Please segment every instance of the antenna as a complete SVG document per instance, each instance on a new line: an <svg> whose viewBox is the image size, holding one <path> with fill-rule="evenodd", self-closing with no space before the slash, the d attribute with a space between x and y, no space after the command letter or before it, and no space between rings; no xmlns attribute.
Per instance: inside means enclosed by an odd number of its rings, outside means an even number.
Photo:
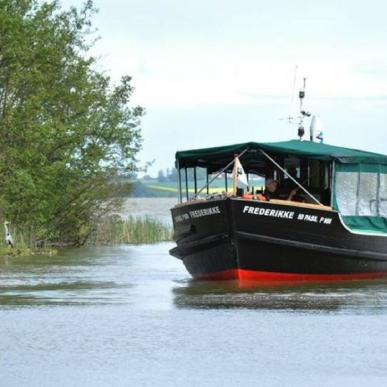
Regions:
<svg viewBox="0 0 387 387"><path fill-rule="evenodd" d="M300 111L299 123L298 132L298 137L300 138L300 142L305 134L305 130L303 124L304 118L306 117L310 117L311 113L303 109L303 101L305 97L306 83L306 79L304 76L303 81L303 86L301 90L299 91Z"/></svg>
<svg viewBox="0 0 387 387"><path fill-rule="evenodd" d="M300 112L298 116L293 116L291 115L285 118L281 118L281 120L288 120L289 124L294 124L298 125L298 136L301 142L305 134L304 122L305 118L308 118L312 116L310 112L304 109L304 99L306 95L306 83L307 79L305 76L302 80L302 86L300 90L298 95L299 99L299 112ZM318 132L316 126L318 126L318 122L317 117L313 116L310 127L310 141L314 142L316 137L321 142L323 142L323 136L322 131ZM291 110L293 104L295 92L296 83L297 79L297 74L298 66L295 66L295 70L293 82L293 89L291 99Z"/></svg>
<svg viewBox="0 0 387 387"><path fill-rule="evenodd" d="M296 64L294 71L294 75L292 88L290 104L290 112L294 111L293 110L294 99L296 87L297 75L298 67Z"/></svg>
<svg viewBox="0 0 387 387"><path fill-rule="evenodd" d="M289 114L287 117L280 118L280 120L287 120L289 124L294 124L294 120L298 118L299 117L294 116L293 111L294 100L296 87L297 79L298 66L297 64L294 68L294 73L292 87L290 95Z"/></svg>

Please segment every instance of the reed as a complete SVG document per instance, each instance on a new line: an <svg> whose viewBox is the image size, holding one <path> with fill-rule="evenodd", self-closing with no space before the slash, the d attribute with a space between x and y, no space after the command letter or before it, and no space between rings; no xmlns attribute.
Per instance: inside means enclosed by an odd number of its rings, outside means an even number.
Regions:
<svg viewBox="0 0 387 387"><path fill-rule="evenodd" d="M43 241L36 241L33 235L29 229L24 228L20 227L16 227L13 225L9 225L9 229L13 239L14 243L14 247L7 246L5 242L5 236L0 243L0 256L18 256L41 255L55 255L57 252L57 250L51 246L47 246ZM0 223L4 223L3 222L0 218Z"/></svg>
<svg viewBox="0 0 387 387"><path fill-rule="evenodd" d="M117 217L109 217L104 219L97 224L95 228L95 232L91 234L86 244L93 245L106 245L129 244L139 244L154 243L164 241L168 241L172 239L172 228L159 220L148 216L142 217L133 217L131 216L125 219Z"/></svg>
<svg viewBox="0 0 387 387"><path fill-rule="evenodd" d="M163 223L159 220L148 216L142 217L129 217L125 219L114 216L109 216L99 220L94 226L93 231L86 240L86 245L98 246L107 245L130 244L141 244L154 243L164 241L168 241L172 239L172 227ZM71 243L60 244L47 241L40 241L36 242L33 235L29 230L11 226L10 230L16 246L13 248L6 246L5 241L0 246L0 256L29 255L54 255L58 252L55 247L61 246L72 245Z"/></svg>

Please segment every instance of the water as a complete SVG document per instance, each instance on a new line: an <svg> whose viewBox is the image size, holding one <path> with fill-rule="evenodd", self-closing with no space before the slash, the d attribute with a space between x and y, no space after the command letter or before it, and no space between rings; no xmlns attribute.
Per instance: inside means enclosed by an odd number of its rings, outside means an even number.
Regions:
<svg viewBox="0 0 387 387"><path fill-rule="evenodd" d="M159 198L155 197L153 198L130 198L126 199L123 209L123 211L119 214L124 217L129 214L133 216L150 216L159 220L166 224L172 224L171 216L169 211L177 202L177 198Z"/></svg>
<svg viewBox="0 0 387 387"><path fill-rule="evenodd" d="M144 246L121 246L113 248L86 248L62 251L58 256L0 258L0 386L56 387L149 386L336 386L385 386L387 382L387 281L357 282L329 284L241 287L234 283L192 282L181 262L167 254L171 243ZM168 200L151 200L139 210L133 205L139 216L158 213L161 219L167 219Z"/></svg>

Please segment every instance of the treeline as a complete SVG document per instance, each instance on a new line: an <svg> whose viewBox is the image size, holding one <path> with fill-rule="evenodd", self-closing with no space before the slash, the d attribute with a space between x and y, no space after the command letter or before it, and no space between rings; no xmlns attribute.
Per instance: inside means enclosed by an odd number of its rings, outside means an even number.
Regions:
<svg viewBox="0 0 387 387"><path fill-rule="evenodd" d="M164 170L159 170L157 178L158 182L177 182L178 176L177 169L174 167L170 168L168 168ZM202 168L197 168L196 170L196 174L197 180L205 180L206 178L206 169ZM193 181L194 177L194 173L192 168L188 168L187 171L187 177L189 181ZM181 172L182 179L185 179L185 171L183 168Z"/></svg>
<svg viewBox="0 0 387 387"><path fill-rule="evenodd" d="M176 167L175 169L174 167L170 169L168 168L165 170L159 170L157 178L158 182L176 182L178 178Z"/></svg>
<svg viewBox="0 0 387 387"><path fill-rule="evenodd" d="M36 243L43 241L77 244L83 244L92 231L96 220L120 204L120 191L124 185L119 184L118 175L136 171L136 155L141 146L140 118L144 113L143 107L129 105L133 90L131 78L125 75L119 84L113 85L111 79L97 68L97 61L89 52L95 37L92 33L92 17L95 11L92 2L88 1L79 9L62 10L57 1L17 0L1 0L0 5L0 217L9 221L22 232L27 232Z"/></svg>

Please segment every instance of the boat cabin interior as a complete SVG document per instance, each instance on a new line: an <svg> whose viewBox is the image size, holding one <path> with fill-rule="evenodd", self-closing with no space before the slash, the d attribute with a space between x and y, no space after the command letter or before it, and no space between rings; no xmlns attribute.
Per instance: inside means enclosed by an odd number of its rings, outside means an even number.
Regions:
<svg viewBox="0 0 387 387"><path fill-rule="evenodd" d="M234 196L255 200L270 200L259 194L264 194L267 182L275 181L277 188L271 199L282 200L288 200L291 191L297 189L297 184L290 178L292 177L317 199L322 205L331 206L332 167L334 163L326 161L314 160L292 156L274 156L282 170L267 160L261 160L260 168L243 163L243 155L241 160L247 179L248 185L237 183L237 190L233 193L233 166L224 171L214 171L210 168L201 169L197 167L180 169L179 177L180 181L179 196L182 202L200 199L211 199L220 195ZM297 194L290 200L295 202L314 203L313 199L299 188ZM198 193L199 189L204 187L203 191Z"/></svg>
<svg viewBox="0 0 387 387"><path fill-rule="evenodd" d="M285 142L269 143L258 143L252 142L219 147L176 152L176 165L178 176L179 205L200 200L209 200L222 197L232 197L258 201L262 200L289 205L310 207L314 206L338 211L349 228L356 230L387 233L387 156L379 154L307 141L294 140ZM267 195L269 186L275 180L275 191ZM235 171L236 160L238 160L242 169Z"/></svg>

